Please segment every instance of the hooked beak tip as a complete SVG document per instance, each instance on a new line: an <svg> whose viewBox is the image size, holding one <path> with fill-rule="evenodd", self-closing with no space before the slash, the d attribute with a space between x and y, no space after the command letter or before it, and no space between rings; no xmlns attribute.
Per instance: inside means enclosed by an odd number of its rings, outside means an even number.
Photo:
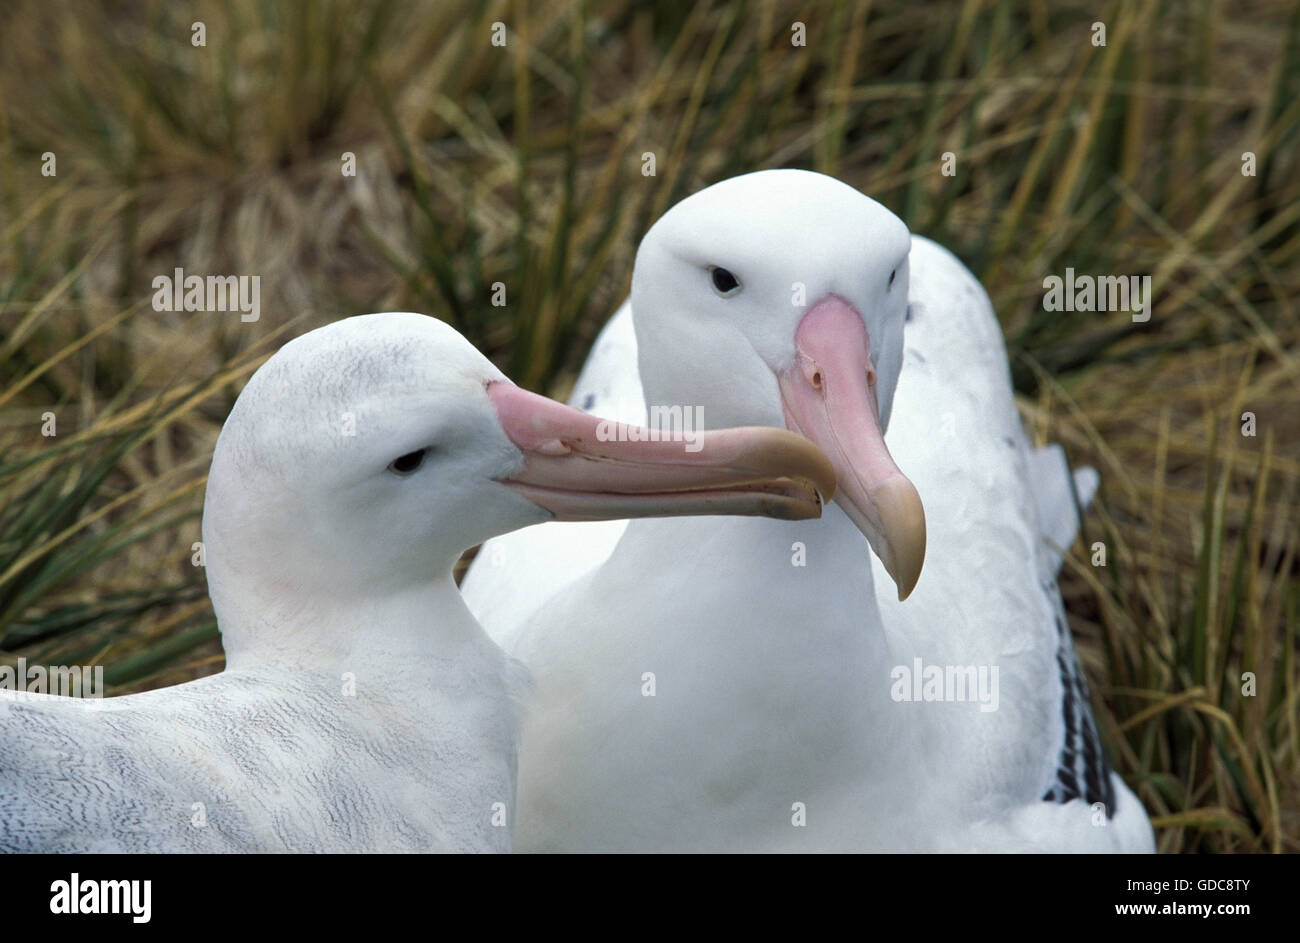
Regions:
<svg viewBox="0 0 1300 943"><path fill-rule="evenodd" d="M926 545L926 531L924 510L920 497L912 483L900 475L888 480L872 491L871 498L880 521L885 552L881 558L887 571L896 584L900 601L905 600L914 589L923 567Z"/></svg>

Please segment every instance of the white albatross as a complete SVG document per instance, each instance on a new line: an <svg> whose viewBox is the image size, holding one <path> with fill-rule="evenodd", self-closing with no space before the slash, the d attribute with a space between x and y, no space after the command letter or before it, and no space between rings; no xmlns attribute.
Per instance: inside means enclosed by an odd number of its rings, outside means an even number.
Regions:
<svg viewBox="0 0 1300 943"><path fill-rule="evenodd" d="M912 597L899 603L893 581L834 507L815 524L695 521L540 525L489 542L463 584L466 600L491 635L533 668L539 684L525 721L518 838L519 849L838 850L1151 850L1150 828L1139 803L1105 764L1053 580L1063 550L1077 533L1074 490L1060 447L1029 448L1015 412L1000 333L986 295L957 259L928 240L912 238L891 213L842 184L801 171L767 171L716 184L673 208L642 241L630 298L600 334L569 401L602 416L645 423L647 404L701 402L705 414L770 422L779 397L730 382L755 320L784 326L788 359L796 342L788 313L793 281L807 286L807 299L851 285L870 331L873 355L904 361L896 393L882 369L876 389L890 452L920 491L931 533L924 571ZM898 667L914 668L918 657L923 665L999 667L1000 709L981 713L975 703L896 703L889 695ZM699 269L723 265L750 302L729 317ZM725 561L728 584L695 577L702 562ZM1085 468L1074 479L1084 505L1096 486L1096 474ZM680 368L668 362L681 349L703 349ZM892 331L904 314L913 319L901 341ZM1093 794L1114 804L1098 814L1087 801ZM651 673L656 691L646 698L640 678Z"/></svg>
<svg viewBox="0 0 1300 943"><path fill-rule="evenodd" d="M209 587L227 653L226 671L190 683L100 702L0 691L0 850L33 852L509 851L515 784L517 704L525 673L486 637L464 605L451 576L461 551L491 536L540 521L684 513L773 514L798 520L821 512L817 489L833 491L835 477L824 454L790 432L766 429L711 432L685 450L682 442L603 441L595 418L517 388L450 327L428 316L390 312L342 320L294 339L261 366L242 391L218 439L208 481L203 527Z"/></svg>

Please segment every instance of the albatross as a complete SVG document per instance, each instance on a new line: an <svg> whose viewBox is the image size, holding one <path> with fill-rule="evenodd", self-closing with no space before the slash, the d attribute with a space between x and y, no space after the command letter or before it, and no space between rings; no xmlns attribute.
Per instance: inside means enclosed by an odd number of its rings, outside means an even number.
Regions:
<svg viewBox="0 0 1300 943"><path fill-rule="evenodd" d="M698 404L707 420L784 425L807 434L837 460L841 499L816 522L682 520L541 525L488 542L462 585L468 603L493 637L530 667L537 680L524 720L517 841L519 850L1151 850L1150 827L1138 801L1106 766L1053 577L1076 531L1075 494L1085 504L1097 482L1090 468L1071 477L1059 448L1031 449L1015 412L1000 331L984 290L951 254L908 230L891 212L842 182L799 170L757 172L713 185L678 204L650 229L638 250L631 295L598 337L569 402L604 417L644 423L655 405ZM872 515L852 506L854 480L882 470L895 482L905 474L920 495L929 532L924 571L904 571L871 537ZM999 681L997 708L981 710L975 682L961 701L902 700L901 674L930 669L974 679ZM796 371L829 401L854 365L870 381L839 401L840 428L803 421L787 383ZM857 337L829 334L819 352L808 349L832 309L866 328L867 365ZM840 446L879 426L887 447L855 453ZM920 528L914 528L911 562L919 567Z"/></svg>
<svg viewBox="0 0 1300 943"><path fill-rule="evenodd" d="M526 684L524 671L489 640L465 607L451 574L461 552L493 535L543 521L667 514L767 514L789 519L816 518L835 476L824 454L788 431L768 429L710 431L685 444L600 425L594 417L515 387L450 326L417 313L383 313L338 321L288 342L250 378L219 435L208 479L203 524L208 584L228 660L224 672L181 685L99 701L0 691L0 850L52 852L509 851L515 788L517 701Z"/></svg>

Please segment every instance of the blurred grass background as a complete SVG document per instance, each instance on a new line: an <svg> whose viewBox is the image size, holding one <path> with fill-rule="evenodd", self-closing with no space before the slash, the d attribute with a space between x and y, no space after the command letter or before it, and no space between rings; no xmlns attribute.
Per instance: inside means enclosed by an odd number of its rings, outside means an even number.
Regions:
<svg viewBox="0 0 1300 943"><path fill-rule="evenodd" d="M147 689L218 671L224 662L200 567L192 566L206 468L219 427L245 377L286 338L340 317L377 310L419 310L448 319L522 385L563 397L600 326L625 294L638 237L668 205L710 182L754 169L792 165L832 173L887 204L916 231L948 244L986 284L1004 324L1025 419L1038 441L1055 441L1102 473L1103 487L1061 581L1110 752L1153 816L1161 851L1296 851L1300 846L1300 732L1297 728L1300 541L1300 6L1279 0L765 2L265 2L23 2L8 5L0 53L0 660L105 665L111 694ZM1044 312L1042 279L1071 267L1081 273L1154 275L1154 317ZM153 312L151 280L180 266L191 274L261 274L261 321L230 314ZM1107 567L1089 564L1092 542L1106 542ZM508 286L508 306L490 305L494 281ZM790 45L795 20L806 24L807 47ZM490 43L496 21L509 27L505 48ZM942 153L956 154L956 176L939 173ZM190 44L195 21L205 24L206 48ZM356 155L357 176L341 175L343 153ZM1245 411L1256 415L1257 435L1241 435ZM1106 24L1106 46L1091 43L1096 20ZM46 152L56 157L57 177L40 173ZM642 176L644 153L655 153L656 176ZM1242 175L1243 152L1255 154L1255 176ZM1255 694L1242 696L1243 672L1255 674ZM52 412L58 435L41 435Z"/></svg>

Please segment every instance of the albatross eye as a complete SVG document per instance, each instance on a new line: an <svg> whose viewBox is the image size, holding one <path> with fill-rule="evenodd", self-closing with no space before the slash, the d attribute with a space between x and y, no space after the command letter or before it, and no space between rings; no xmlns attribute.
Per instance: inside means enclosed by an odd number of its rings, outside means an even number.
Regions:
<svg viewBox="0 0 1300 943"><path fill-rule="evenodd" d="M891 288L894 283L896 275L896 269L891 272L888 283L888 288Z"/></svg>
<svg viewBox="0 0 1300 943"><path fill-rule="evenodd" d="M428 450L426 447L399 457L389 464L388 469L396 474L404 476L412 473L420 467Z"/></svg>
<svg viewBox="0 0 1300 943"><path fill-rule="evenodd" d="M737 293L741 287L739 280L727 269L716 266L710 266L711 281L716 292L724 297L728 297Z"/></svg>

